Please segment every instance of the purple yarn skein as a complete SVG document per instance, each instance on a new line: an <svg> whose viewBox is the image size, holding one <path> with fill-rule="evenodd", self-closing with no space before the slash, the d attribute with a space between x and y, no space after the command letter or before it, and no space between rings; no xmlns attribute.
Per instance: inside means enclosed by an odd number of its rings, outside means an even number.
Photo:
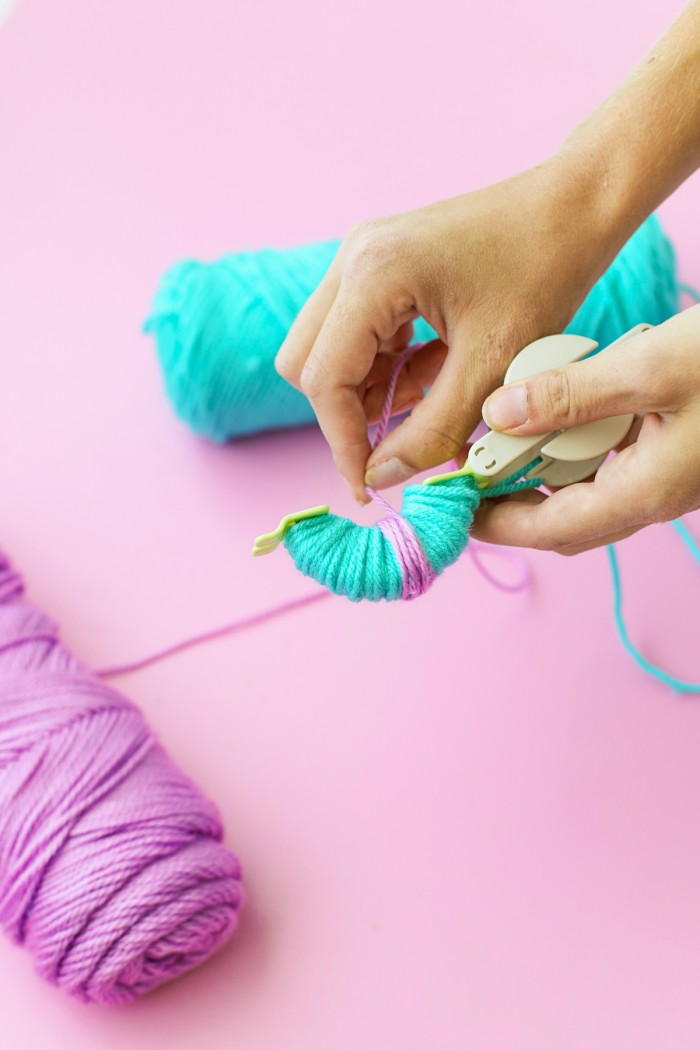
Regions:
<svg viewBox="0 0 700 1050"><path fill-rule="evenodd" d="M222 843L223 828L216 808L168 757L136 707L79 663L58 641L56 625L23 598L23 581L0 552L0 925L14 941L29 948L40 975L82 1000L113 1004L126 1002L192 968L212 954L235 930L243 897L239 861Z"/></svg>

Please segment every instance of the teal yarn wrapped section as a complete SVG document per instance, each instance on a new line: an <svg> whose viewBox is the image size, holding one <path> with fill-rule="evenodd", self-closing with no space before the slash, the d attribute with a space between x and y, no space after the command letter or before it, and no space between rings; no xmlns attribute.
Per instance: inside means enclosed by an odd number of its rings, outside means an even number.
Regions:
<svg viewBox="0 0 700 1050"><path fill-rule="evenodd" d="M284 543L299 571L323 585L334 594L344 596L355 602L364 600L377 601L384 599L391 601L400 599L402 592L402 573L394 548L384 534L375 526L360 526L348 519L332 514L298 522L287 533Z"/></svg>
<svg viewBox="0 0 700 1050"><path fill-rule="evenodd" d="M344 518L330 514L297 522L285 536L285 545L299 571L322 584L335 594L345 596L354 601L400 600L402 596L403 573L394 547L377 525L363 526ZM401 515L412 527L436 576L458 559L468 545L470 527L482 495L472 477L461 477L432 485L414 484L404 489Z"/></svg>
<svg viewBox="0 0 700 1050"><path fill-rule="evenodd" d="M381 528L387 519L374 526L360 526L345 518L329 514L296 522L285 535L284 543L299 571L317 581L333 593L356 601L402 600L416 595L407 595L404 587L407 564L401 562L398 549ZM423 593L445 569L456 561L468 546L470 527L482 499L496 497L519 490L539 487L541 479L522 479L539 460L534 460L518 473L486 489L480 489L472 475L462 475L432 484L415 484L405 487L400 515L393 512L391 516L403 518L426 559L427 576L419 593Z"/></svg>
<svg viewBox="0 0 700 1050"><path fill-rule="evenodd" d="M155 336L167 393L176 413L196 432L218 443L261 431L296 426L314 421L314 413L306 398L277 375L273 360L298 312L327 271L340 242L333 241L284 250L269 249L230 254L215 262L186 261L175 264L164 276L144 328ZM639 228L589 294L566 331L591 336L604 347L640 321L659 325L679 310L679 297L674 252L654 215ZM421 318L416 323L415 339L418 343L433 338L435 333Z"/></svg>

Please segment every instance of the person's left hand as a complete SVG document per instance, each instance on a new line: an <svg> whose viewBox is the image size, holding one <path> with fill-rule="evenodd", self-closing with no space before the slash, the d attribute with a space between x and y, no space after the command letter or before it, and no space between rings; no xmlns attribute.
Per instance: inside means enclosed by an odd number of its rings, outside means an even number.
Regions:
<svg viewBox="0 0 700 1050"><path fill-rule="evenodd" d="M548 495L531 491L481 505L473 532L478 539L499 544L546 549L569 555L623 539L648 524L673 519L700 507L700 306L695 306L659 325L589 359L498 389L484 402L484 418L491 427L514 435L539 434L631 412L642 414L619 452L602 465L592 481L572 485Z"/></svg>

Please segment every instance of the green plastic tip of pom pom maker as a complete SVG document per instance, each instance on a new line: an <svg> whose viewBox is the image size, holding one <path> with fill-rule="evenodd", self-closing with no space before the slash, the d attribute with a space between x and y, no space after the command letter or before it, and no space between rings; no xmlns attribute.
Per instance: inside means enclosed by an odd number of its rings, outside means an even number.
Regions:
<svg viewBox="0 0 700 1050"><path fill-rule="evenodd" d="M323 505L291 513L282 518L276 530L256 537L252 551L252 556L260 556L273 552L283 540L288 530L295 524L300 521L329 514L329 505Z"/></svg>
<svg viewBox="0 0 700 1050"><path fill-rule="evenodd" d="M490 483L490 479L474 472L468 461L461 469L429 477L423 480L423 484L428 485L433 485L445 481L460 477L473 477L477 486L479 489L487 487Z"/></svg>

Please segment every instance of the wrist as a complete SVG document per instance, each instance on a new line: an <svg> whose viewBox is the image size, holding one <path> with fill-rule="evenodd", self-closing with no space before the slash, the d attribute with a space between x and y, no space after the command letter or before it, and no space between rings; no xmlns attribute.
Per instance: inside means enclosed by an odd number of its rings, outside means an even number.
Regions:
<svg viewBox="0 0 700 1050"><path fill-rule="evenodd" d="M606 270L625 243L652 210L629 190L630 180L627 175L623 158L609 158L603 147L593 150L574 135L543 165L556 210L566 218L568 237L587 292Z"/></svg>

